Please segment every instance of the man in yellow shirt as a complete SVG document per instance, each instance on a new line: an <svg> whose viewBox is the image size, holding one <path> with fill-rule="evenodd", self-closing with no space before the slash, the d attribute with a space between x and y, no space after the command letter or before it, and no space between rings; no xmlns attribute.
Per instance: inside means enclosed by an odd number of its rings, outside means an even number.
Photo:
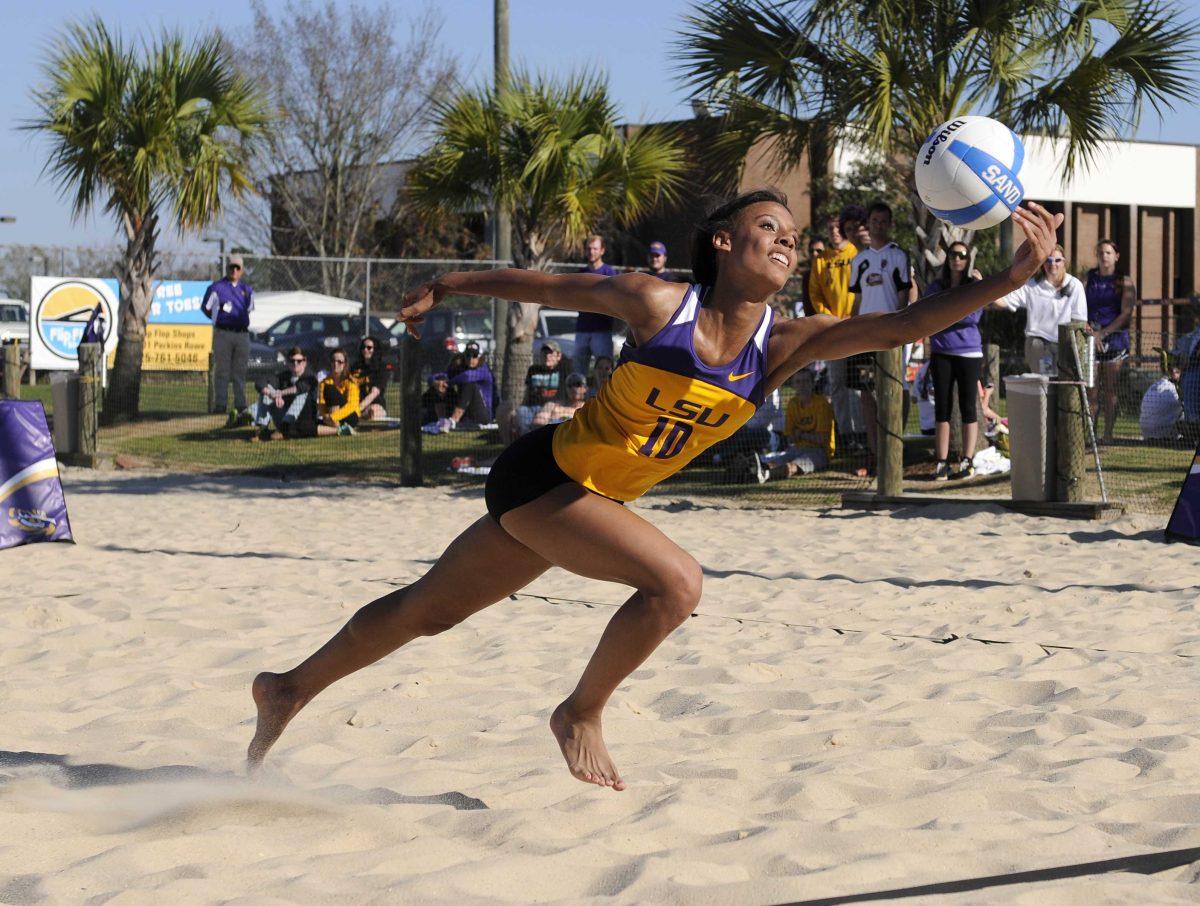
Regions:
<svg viewBox="0 0 1200 906"><path fill-rule="evenodd" d="M796 373L790 383L796 393L787 405L785 416L785 434L790 446L785 451L757 456L756 477L759 483L793 477L797 474L807 474L828 467L835 450L834 415L830 403L822 396L814 392L813 373L805 369Z"/></svg>
<svg viewBox="0 0 1200 906"><path fill-rule="evenodd" d="M841 319L851 316L856 298L849 288L851 281L851 263L859 251L847 238L843 231L843 223L846 219L864 221L867 215L857 206L850 206L838 215L831 215L827 220L828 241L825 248L813 262L809 277L808 293L813 314L826 313ZM858 392L847 387L847 360L834 360L827 363L830 395L838 433L848 435L864 433L866 429L862 417Z"/></svg>

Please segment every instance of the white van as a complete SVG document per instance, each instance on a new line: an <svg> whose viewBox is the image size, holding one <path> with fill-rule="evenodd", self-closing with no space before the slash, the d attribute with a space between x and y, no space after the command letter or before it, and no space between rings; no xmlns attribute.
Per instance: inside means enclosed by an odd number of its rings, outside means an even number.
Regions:
<svg viewBox="0 0 1200 906"><path fill-rule="evenodd" d="M23 300L0 298L0 343L18 340L24 343L29 343L29 307Z"/></svg>
<svg viewBox="0 0 1200 906"><path fill-rule="evenodd" d="M249 331L253 334L261 333L285 317L308 314L334 314L348 316L361 315L363 306L361 302L330 296L305 290L291 291L274 291L254 292L254 307L250 317Z"/></svg>

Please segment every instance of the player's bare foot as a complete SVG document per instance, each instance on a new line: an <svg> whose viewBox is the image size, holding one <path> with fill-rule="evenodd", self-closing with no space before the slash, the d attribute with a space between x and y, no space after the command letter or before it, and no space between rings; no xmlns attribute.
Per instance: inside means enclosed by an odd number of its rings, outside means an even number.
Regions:
<svg viewBox="0 0 1200 906"><path fill-rule="evenodd" d="M256 731L247 751L247 768L252 772L260 766L267 753L293 717L301 710L308 700L298 695L286 686L279 674L266 672L256 675L252 685L252 693L257 709L257 720Z"/></svg>
<svg viewBox="0 0 1200 906"><path fill-rule="evenodd" d="M626 788L606 748L603 738L599 719L582 719L569 707L569 700L560 704L555 710L550 721L550 727L558 743L572 775L584 782L592 783L619 791Z"/></svg>

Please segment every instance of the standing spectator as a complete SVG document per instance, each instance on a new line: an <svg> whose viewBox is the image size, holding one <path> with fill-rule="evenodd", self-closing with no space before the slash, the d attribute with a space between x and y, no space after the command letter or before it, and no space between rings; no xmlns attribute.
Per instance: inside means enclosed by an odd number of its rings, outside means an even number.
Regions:
<svg viewBox="0 0 1200 906"><path fill-rule="evenodd" d="M610 379L614 369L614 365L613 361L610 357L602 356L595 359L594 372L594 381L593 388L589 391L587 395L589 399L597 395L604 386Z"/></svg>
<svg viewBox="0 0 1200 906"><path fill-rule="evenodd" d="M337 348L332 351L330 372L321 382L318 389L318 409L319 423L316 430L319 435L353 435L359 420L359 385L350 375L347 355L343 349Z"/></svg>
<svg viewBox="0 0 1200 906"><path fill-rule="evenodd" d="M577 317L575 335L576 370L585 375L589 372L592 356L613 356L613 336L615 321L613 316L590 312L580 312ZM587 237L584 247L587 265L583 272L610 277L618 275L620 271L603 261L605 247L603 239L598 234Z"/></svg>
<svg viewBox="0 0 1200 906"><path fill-rule="evenodd" d="M784 451L756 456L753 463L755 479L761 484L769 480L779 480L827 468L833 457L836 445L833 410L829 402L822 396L814 392L814 376L807 368L795 373L790 382L795 392L786 409L785 430L788 446Z"/></svg>
<svg viewBox="0 0 1200 906"><path fill-rule="evenodd" d="M489 425L492 421L492 411L494 387L494 377L482 355L478 344L471 340L464 348L462 363L453 361L448 371L450 382L456 394L456 405L451 417L455 427L462 421L475 426Z"/></svg>
<svg viewBox="0 0 1200 906"><path fill-rule="evenodd" d="M246 369L249 351L248 326L254 303L252 287L242 281L244 259L239 255L231 255L228 261L226 276L212 284L205 290L202 312L213 321L212 352L212 379L214 386L214 414L225 414L227 407L228 385L232 379L235 412L230 414L230 425L242 420L249 424L253 417L247 408L245 396Z"/></svg>
<svg viewBox="0 0 1200 906"><path fill-rule="evenodd" d="M544 404L535 414L532 420L532 427L555 424L568 420L581 408L585 405L587 396L587 379L578 372L568 375L565 386L565 394Z"/></svg>
<svg viewBox="0 0 1200 906"><path fill-rule="evenodd" d="M438 372L431 375L428 381L429 385L421 397L423 430L427 433L441 433L438 422L449 418L454 411L456 399L447 372ZM437 427L436 431L430 429Z"/></svg>
<svg viewBox="0 0 1200 906"><path fill-rule="evenodd" d="M931 336L930 372L933 377L935 405L935 450L937 461L934 477L937 481L969 477L974 474L972 462L978 435L977 400L979 393L983 357L981 333L978 326L982 310L977 309L952 326ZM939 277L928 286L926 297L975 281L968 272L970 253L969 247L964 242L952 242L949 247ZM963 449L957 471L952 474L949 462L950 425L954 386L957 386L959 411L961 416Z"/></svg>
<svg viewBox="0 0 1200 906"><path fill-rule="evenodd" d="M667 251L665 244L658 241L650 243L647 260L648 264L648 274L668 282L686 282L673 272L666 269Z"/></svg>
<svg viewBox="0 0 1200 906"><path fill-rule="evenodd" d="M1056 375L1058 358L1058 327L1073 320L1085 321L1087 317L1086 297L1082 283L1067 272L1064 249L1057 245L1043 264L1041 275L1035 275L1022 286L992 304L997 307L1013 310L1024 308L1027 312L1025 347L1025 363L1031 372Z"/></svg>
<svg viewBox="0 0 1200 906"><path fill-rule="evenodd" d="M294 437L311 437L317 435L316 406L317 378L308 370L305 352L295 345L287 353L289 368L277 375L274 385L267 383L255 386L263 396L256 408L254 423L261 428L256 440L277 440ZM273 422L275 426L274 432L270 427Z"/></svg>
<svg viewBox="0 0 1200 906"><path fill-rule="evenodd" d="M1101 239L1096 248L1098 266L1087 272L1085 291L1089 329L1095 337L1096 358L1100 365L1100 387L1089 388L1088 395L1093 421L1098 415L1099 391L1103 392L1105 424L1102 443L1110 443L1113 438L1117 409L1117 380L1122 364L1129 355L1130 341L1128 327L1136 300L1136 291L1133 281L1127 276L1118 275L1117 268L1120 256L1117 246L1111 239Z"/></svg>
<svg viewBox="0 0 1200 906"><path fill-rule="evenodd" d="M829 314L841 319L849 317L853 311L854 298L850 291L850 266L858 250L843 234L840 214L827 217L828 246L812 262L808 283L810 314ZM834 410L837 430L842 435L852 435L863 431L860 404L856 392L847 386L847 361L843 360L829 361L827 369L831 402ZM859 206L852 206L844 212L864 218L865 214Z"/></svg>
<svg viewBox="0 0 1200 906"><path fill-rule="evenodd" d="M362 417L368 420L386 418L387 414L384 404L384 395L390 379L389 371L383 360L382 354L378 354L378 343L375 338L368 336L362 339L359 348L359 359L351 373L358 383L360 399L359 408Z"/></svg>
<svg viewBox="0 0 1200 906"><path fill-rule="evenodd" d="M868 210L865 225L860 219L856 224L845 216L843 230L853 240L860 241L865 227L866 243L852 260L849 290L856 295L853 314L890 313L907 306L912 285L910 263L906 252L890 240L893 218L891 208L883 202L876 202ZM868 473L873 471L877 453L877 406L874 394L874 353L852 357L848 365L847 384L861 390L862 413L868 448Z"/></svg>
<svg viewBox="0 0 1200 906"><path fill-rule="evenodd" d="M801 286L801 297L792 314L793 317L801 317L816 314L811 298L811 288L810 283L812 271L816 260L826 249L825 240L818 236L810 239L807 246L807 268L799 274Z"/></svg>

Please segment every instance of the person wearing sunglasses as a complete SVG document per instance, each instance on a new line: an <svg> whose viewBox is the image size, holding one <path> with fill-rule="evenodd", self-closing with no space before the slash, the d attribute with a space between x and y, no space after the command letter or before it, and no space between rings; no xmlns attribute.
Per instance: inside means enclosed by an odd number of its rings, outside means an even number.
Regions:
<svg viewBox="0 0 1200 906"><path fill-rule="evenodd" d="M1025 363L1030 372L1056 375L1058 370L1058 327L1074 320L1087 321L1087 307L1084 286L1079 280L1067 272L1067 263L1062 245L1056 245L1044 261L1039 271L1021 287L996 301L994 306L1011 310L1025 309L1027 313L1025 333Z"/></svg>
<svg viewBox="0 0 1200 906"><path fill-rule="evenodd" d="M254 423L261 430L253 439L261 441L313 436L317 435L316 406L317 379L308 368L307 356L297 345L287 352L288 367L277 376L274 383L260 383L255 385L262 396L254 411Z"/></svg>
<svg viewBox="0 0 1200 906"><path fill-rule="evenodd" d="M588 386L586 377L577 371L567 376L564 392L557 398L544 404L533 417L532 428L561 423L571 418L587 401Z"/></svg>
<svg viewBox="0 0 1200 906"><path fill-rule="evenodd" d="M383 360L379 344L374 337L368 336L362 339L359 348L359 358L352 372L352 376L358 384L360 397L359 410L362 418L369 420L386 418L387 414L384 404L384 396L390 378L390 374Z"/></svg>
<svg viewBox="0 0 1200 906"><path fill-rule="evenodd" d="M212 323L212 377L214 389L213 414L226 413L229 384L233 384L234 411L229 416L229 425L244 421L248 425L253 417L247 406L245 395L246 371L249 352L249 327L250 315L254 308L253 289L242 279L244 264L241 255L231 255L228 262L226 276L210 285L205 291L201 310Z"/></svg>
<svg viewBox="0 0 1200 906"><path fill-rule="evenodd" d="M934 392L936 469L934 479L938 481L970 477L974 472L972 463L978 432L977 398L983 358L981 334L978 326L982 310L975 310L956 323L930 337L931 353L929 367ZM970 270L970 249L964 242L950 243L939 276L928 285L925 296L930 296L977 280ZM961 417L963 450L956 469L952 474L949 461L950 425L955 385L958 389L958 404Z"/></svg>
<svg viewBox="0 0 1200 906"><path fill-rule="evenodd" d="M359 385L350 374L347 353L339 347L333 350L330 358L331 368L329 373L319 386L318 395L318 413L320 421L317 427L317 435L353 435L359 420Z"/></svg>

